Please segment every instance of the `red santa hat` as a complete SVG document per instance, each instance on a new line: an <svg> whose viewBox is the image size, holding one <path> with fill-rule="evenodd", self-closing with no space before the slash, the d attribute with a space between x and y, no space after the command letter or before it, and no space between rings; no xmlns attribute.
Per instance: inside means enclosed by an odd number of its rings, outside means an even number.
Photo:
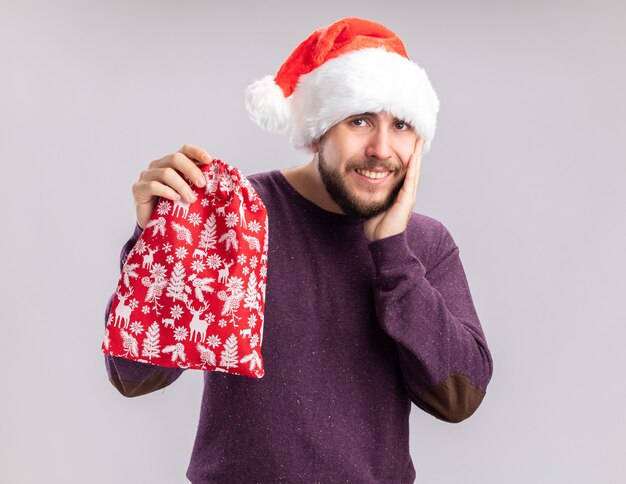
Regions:
<svg viewBox="0 0 626 484"><path fill-rule="evenodd" d="M424 142L423 152L427 152L434 136L439 103L437 96L424 70L409 59L403 44L396 34L380 24L357 18L345 18L314 32L293 51L275 76L268 75L252 83L246 90L245 104L251 119L265 130L277 133L289 132L294 147L310 150L312 143L320 138L333 125L354 114L385 111L412 125Z"/></svg>

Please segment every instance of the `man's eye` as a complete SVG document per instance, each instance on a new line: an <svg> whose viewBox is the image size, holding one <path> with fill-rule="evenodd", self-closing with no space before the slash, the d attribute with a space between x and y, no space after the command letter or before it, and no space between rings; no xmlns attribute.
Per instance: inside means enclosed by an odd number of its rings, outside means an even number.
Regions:
<svg viewBox="0 0 626 484"><path fill-rule="evenodd" d="M365 121L364 119L360 118L356 118L352 120L352 123L356 126L363 126L363 124Z"/></svg>
<svg viewBox="0 0 626 484"><path fill-rule="evenodd" d="M408 125L404 122L396 122L395 126L396 126L397 129L402 130L407 129L408 127Z"/></svg>

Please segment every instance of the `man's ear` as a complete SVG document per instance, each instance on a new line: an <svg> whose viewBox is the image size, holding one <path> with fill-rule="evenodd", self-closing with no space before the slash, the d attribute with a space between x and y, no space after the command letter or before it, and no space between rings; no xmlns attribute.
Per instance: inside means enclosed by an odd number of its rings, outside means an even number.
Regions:
<svg viewBox="0 0 626 484"><path fill-rule="evenodd" d="M312 153L316 154L319 152L320 140L316 140L311 143L311 149Z"/></svg>

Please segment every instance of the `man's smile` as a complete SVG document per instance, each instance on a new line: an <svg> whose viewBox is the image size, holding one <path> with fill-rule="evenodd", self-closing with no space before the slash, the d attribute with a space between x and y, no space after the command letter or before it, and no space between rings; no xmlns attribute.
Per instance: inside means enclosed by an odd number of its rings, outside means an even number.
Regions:
<svg viewBox="0 0 626 484"><path fill-rule="evenodd" d="M376 171L366 170L356 169L355 171L360 175L369 178L374 179L378 179L383 178L392 172L388 171Z"/></svg>
<svg viewBox="0 0 626 484"><path fill-rule="evenodd" d="M383 184L389 179L393 177L393 171L387 171L389 170L381 171L375 171L359 169L352 170L356 175L356 179L358 183L362 184L366 184L368 186L378 186Z"/></svg>

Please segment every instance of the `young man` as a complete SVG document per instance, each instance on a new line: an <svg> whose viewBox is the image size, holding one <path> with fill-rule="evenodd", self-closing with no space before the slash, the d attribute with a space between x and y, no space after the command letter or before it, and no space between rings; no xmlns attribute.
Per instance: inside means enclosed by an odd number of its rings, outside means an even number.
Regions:
<svg viewBox="0 0 626 484"><path fill-rule="evenodd" d="M457 423L471 416L482 401L493 372L491 355L475 309L455 242L443 224L427 216L412 212L419 180L421 157L432 142L439 102L423 70L409 60L398 37L383 26L360 19L344 19L313 33L292 54L275 77L265 77L248 87L246 103L252 119L266 129L290 133L293 144L312 152L312 161L300 167L255 174L247 177L267 207L269 241L263 353L266 373L262 379L243 378L218 372L206 372L200 419L187 477L193 482L378 482L413 483L416 475L409 451L409 415L412 403L440 420ZM204 149L186 144L180 151L152 162L132 187L138 213L136 231L122 249L120 266L153 212L158 196L174 199L193 193L183 176L205 185L198 165L213 161ZM183 372L105 355L106 366L111 383L125 396L143 395L171 384Z"/></svg>

